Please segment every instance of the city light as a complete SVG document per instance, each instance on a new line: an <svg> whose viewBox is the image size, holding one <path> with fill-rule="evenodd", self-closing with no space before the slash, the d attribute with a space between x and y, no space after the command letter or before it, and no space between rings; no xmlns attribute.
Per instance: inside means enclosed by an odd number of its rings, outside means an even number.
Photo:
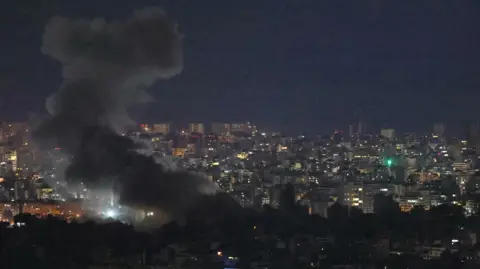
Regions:
<svg viewBox="0 0 480 269"><path fill-rule="evenodd" d="M480 268L480 123L477 98L480 31L473 30L480 24L480 1L378 1L347 9L336 1L281 1L268 5L260 1L236 1L233 5L196 5L191 1L166 7L133 5L111 5L100 15L97 2L79 1L50 8L49 1L6 1L4 54L0 63L0 210L0 268L224 268ZM36 22L26 21L26 11Z"/></svg>

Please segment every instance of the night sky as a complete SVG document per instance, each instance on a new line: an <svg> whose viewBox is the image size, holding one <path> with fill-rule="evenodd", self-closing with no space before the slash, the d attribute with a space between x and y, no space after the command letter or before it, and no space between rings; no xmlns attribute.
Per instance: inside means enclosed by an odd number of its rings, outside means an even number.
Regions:
<svg viewBox="0 0 480 269"><path fill-rule="evenodd" d="M182 74L168 81L160 81L150 90L158 102L133 111L135 118L143 122L178 121L232 121L249 120L272 129L329 132L334 128L343 128L355 120L355 116L361 110L366 121L375 128L392 127L403 131L430 130L433 122L442 121L451 126L460 126L462 120L477 120L480 110L480 18L480 0L448 1L437 0L413 1L269 0L201 0L142 1L86 0L78 1L56 0L42 1L28 0L3 0L0 15L0 119L10 121L24 120L32 113L42 113L45 98L61 84L60 64L40 53L42 35L47 19L54 15L90 18L96 16L120 19L132 13L135 8L152 5L164 7L170 15L178 21L185 36L185 68Z"/></svg>

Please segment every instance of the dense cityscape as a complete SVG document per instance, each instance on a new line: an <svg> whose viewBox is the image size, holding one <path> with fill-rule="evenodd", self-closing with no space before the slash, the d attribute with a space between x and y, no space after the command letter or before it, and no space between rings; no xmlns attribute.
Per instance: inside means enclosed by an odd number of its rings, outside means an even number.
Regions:
<svg viewBox="0 0 480 269"><path fill-rule="evenodd" d="M1 9L0 82L0 269L184 269L293 269L429 269L480 268L480 154L479 91L480 1L377 1L250 0L236 1L212 0L64 1L6 1Z"/></svg>
<svg viewBox="0 0 480 269"><path fill-rule="evenodd" d="M367 132L365 123L361 121L342 130L337 130L327 135L305 136L301 135L288 137L279 133L266 133L252 123L191 123L182 128L169 123L141 124L124 135L149 145L150 154L168 162L172 169L185 170L201 174L230 196L242 207L240 215L213 220L204 215L199 218L193 217L183 226L167 224L154 231L149 242L138 249L120 249L103 237L102 258L85 257L85 262L100 265L144 263L182 268L222 268L239 266L247 268L285 268L292 266L311 268L378 268L419 268L461 265L465 268L476 268L480 261L477 240L480 178L477 149L480 144L478 123L466 124L464 137L455 138L446 136L446 124L436 123L429 134L406 133L398 135L393 128L381 129L379 133ZM2 246L4 255L20 247L31 249L34 260L51 259L46 248L53 247L33 233L42 227L41 222L55 222L65 229L87 229L77 225L90 225L92 230L119 229L113 237L132 236L132 243L145 235L145 231L131 230L131 224L116 212L97 212L98 227L93 228L94 213L88 213L88 189L81 192L65 191L65 182L56 181L65 172L59 167L66 161L61 148L53 148L48 151L38 151L30 137L28 123L1 123L1 219L5 222L2 239L24 234L23 243ZM155 212L146 212L135 224L149 223ZM65 221L74 227L62 226Z"/></svg>

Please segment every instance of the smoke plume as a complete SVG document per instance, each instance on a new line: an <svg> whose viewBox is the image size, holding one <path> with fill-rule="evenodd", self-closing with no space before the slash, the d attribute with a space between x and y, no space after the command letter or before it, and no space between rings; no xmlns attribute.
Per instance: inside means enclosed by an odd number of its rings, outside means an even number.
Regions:
<svg viewBox="0 0 480 269"><path fill-rule="evenodd" d="M156 80L169 78L180 73L183 66L181 46L182 36L178 31L176 23L170 20L162 10L157 8L145 8L124 21L108 22L101 18L90 20L76 20L60 17L53 17L47 25L43 38L42 52L62 63L64 80L58 92L48 98L46 106L50 115L36 128L35 137L40 143L48 147L59 147L74 157L67 171L66 180L74 183L81 181L91 188L95 188L101 185L103 180L115 178L116 192L122 204L135 207L161 209L175 217L190 209L207 192L212 192L216 190L213 184L204 178L186 172L172 171L166 169L156 162L154 157L143 154L138 150L142 145L122 135L125 128L135 123L128 117L128 109L132 106L144 103L152 100L146 91Z"/></svg>

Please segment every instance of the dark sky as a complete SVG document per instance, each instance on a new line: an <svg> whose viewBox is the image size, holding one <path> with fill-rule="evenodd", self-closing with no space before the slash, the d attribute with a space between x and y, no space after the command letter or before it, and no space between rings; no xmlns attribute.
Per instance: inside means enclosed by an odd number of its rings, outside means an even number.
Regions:
<svg viewBox="0 0 480 269"><path fill-rule="evenodd" d="M445 121L451 126L459 125L462 120L477 120L480 110L480 92L480 0L447 1L437 0L416 1L268 0L190 0L150 1L86 0L78 1L56 0L42 1L30 0L2 1L0 16L0 120L25 120L30 113L42 113L45 96L57 89L61 81L60 64L40 53L41 40L46 19L54 15L81 17L102 16L108 18L120 18L129 15L136 8L151 5L163 6L179 23L185 35L185 70L181 75L170 80L157 83L151 90L156 99L156 103L135 111L136 118L145 121L226 121L249 120L277 129L316 131L329 131L335 127L342 128L354 120L354 112L362 107L364 118L376 127L393 127L403 131L431 129L433 121Z"/></svg>

